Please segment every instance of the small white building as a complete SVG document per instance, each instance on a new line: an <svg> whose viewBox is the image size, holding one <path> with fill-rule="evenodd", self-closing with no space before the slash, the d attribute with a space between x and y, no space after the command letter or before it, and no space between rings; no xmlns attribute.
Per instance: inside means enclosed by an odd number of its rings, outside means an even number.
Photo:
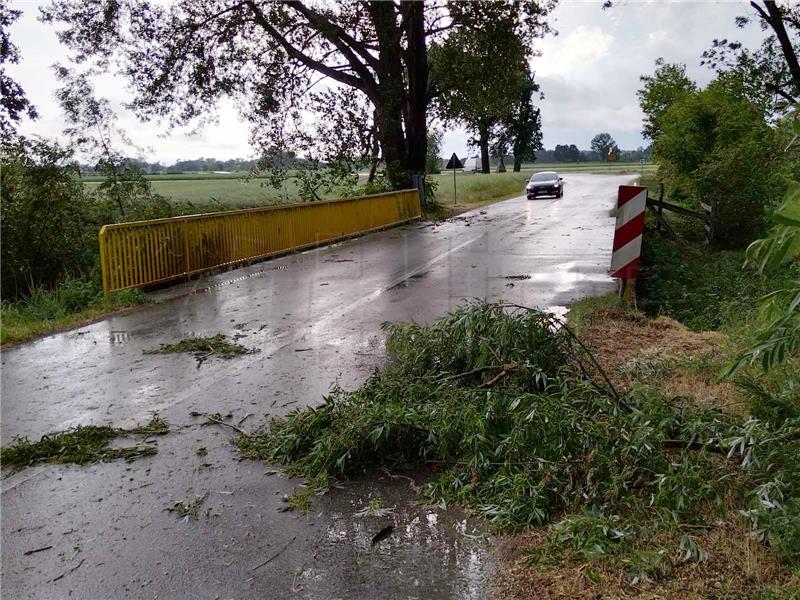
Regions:
<svg viewBox="0 0 800 600"><path fill-rule="evenodd" d="M480 160L478 156L466 158L464 162L463 173L477 173L480 169Z"/></svg>

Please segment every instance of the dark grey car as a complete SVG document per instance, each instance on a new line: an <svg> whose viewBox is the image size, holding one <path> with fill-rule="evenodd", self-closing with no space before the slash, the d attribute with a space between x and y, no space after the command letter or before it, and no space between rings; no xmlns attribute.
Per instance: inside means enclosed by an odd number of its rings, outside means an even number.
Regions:
<svg viewBox="0 0 800 600"><path fill-rule="evenodd" d="M563 178L558 175L558 173L551 171L535 173L530 179L526 187L527 197L529 200L539 196L554 196L560 199L563 195Z"/></svg>

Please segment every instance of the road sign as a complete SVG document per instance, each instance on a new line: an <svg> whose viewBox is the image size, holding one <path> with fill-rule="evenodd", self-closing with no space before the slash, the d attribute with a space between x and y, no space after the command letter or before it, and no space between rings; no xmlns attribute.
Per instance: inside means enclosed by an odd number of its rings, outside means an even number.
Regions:
<svg viewBox="0 0 800 600"><path fill-rule="evenodd" d="M455 153L453 153L445 168L448 170L452 169L454 177L454 204L457 203L456 199L457 195L456 186L456 170L463 169L463 164Z"/></svg>
<svg viewBox="0 0 800 600"><path fill-rule="evenodd" d="M647 194L647 188L642 186L624 186L619 186L616 223L611 264L612 277L627 280L637 279L642 242Z"/></svg>
<svg viewBox="0 0 800 600"><path fill-rule="evenodd" d="M463 164L455 153L453 153L445 168L446 170L455 169L463 169Z"/></svg>

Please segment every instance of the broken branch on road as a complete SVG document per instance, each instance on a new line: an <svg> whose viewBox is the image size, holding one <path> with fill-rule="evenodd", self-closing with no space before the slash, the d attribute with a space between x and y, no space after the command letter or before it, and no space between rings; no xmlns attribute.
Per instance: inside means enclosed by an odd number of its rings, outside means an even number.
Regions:
<svg viewBox="0 0 800 600"><path fill-rule="evenodd" d="M157 449L151 446L139 444L132 446L117 448L106 447L114 438L132 434L146 435L163 434L168 432L168 424L155 413L149 422L129 429L117 428L109 426L79 426L65 432L41 436L40 441L32 442L24 437L16 437L11 446L0 449L0 465L27 466L43 462L85 464L109 460L124 459L129 462L141 457L157 454Z"/></svg>
<svg viewBox="0 0 800 600"><path fill-rule="evenodd" d="M206 360L211 357L216 356L226 360L239 356L261 352L259 348L249 348L230 340L225 334L220 333L209 337L190 337L173 344L162 344L157 348L145 350L145 354L191 353L198 362L198 367Z"/></svg>

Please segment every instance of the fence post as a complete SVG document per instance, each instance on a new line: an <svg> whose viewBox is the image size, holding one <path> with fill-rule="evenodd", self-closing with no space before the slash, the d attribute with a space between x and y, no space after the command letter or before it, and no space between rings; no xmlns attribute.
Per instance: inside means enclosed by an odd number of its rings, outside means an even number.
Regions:
<svg viewBox="0 0 800 600"><path fill-rule="evenodd" d="M412 177L412 182L413 186L417 189L419 196L420 206L423 211L427 208L426 198L425 193L425 176L421 175L414 174Z"/></svg>
<svg viewBox="0 0 800 600"><path fill-rule="evenodd" d="M717 228L719 217L719 205L717 200L711 200L711 204L707 204L701 201L700 204L702 208L707 215L704 224L706 235L706 241L708 245L713 245L717 232Z"/></svg>
<svg viewBox="0 0 800 600"><path fill-rule="evenodd" d="M182 236L184 243L185 272L185 274L191 273L190 272L189 241L188 236L188 231L189 229L186 225L185 221L181 223Z"/></svg>
<svg viewBox="0 0 800 600"><path fill-rule="evenodd" d="M658 209L657 230L660 231L663 219L663 205L659 204ZM659 189L658 198L659 202L663 202L664 198L664 186L663 182L659 182Z"/></svg>
<svg viewBox="0 0 800 600"><path fill-rule="evenodd" d="M99 249L101 269L102 282L104 293L104 298L108 303L111 299L111 295L110 290L111 286L109 268L109 262L107 257L106 236L107 226L103 225L100 230L98 235L99 241Z"/></svg>

